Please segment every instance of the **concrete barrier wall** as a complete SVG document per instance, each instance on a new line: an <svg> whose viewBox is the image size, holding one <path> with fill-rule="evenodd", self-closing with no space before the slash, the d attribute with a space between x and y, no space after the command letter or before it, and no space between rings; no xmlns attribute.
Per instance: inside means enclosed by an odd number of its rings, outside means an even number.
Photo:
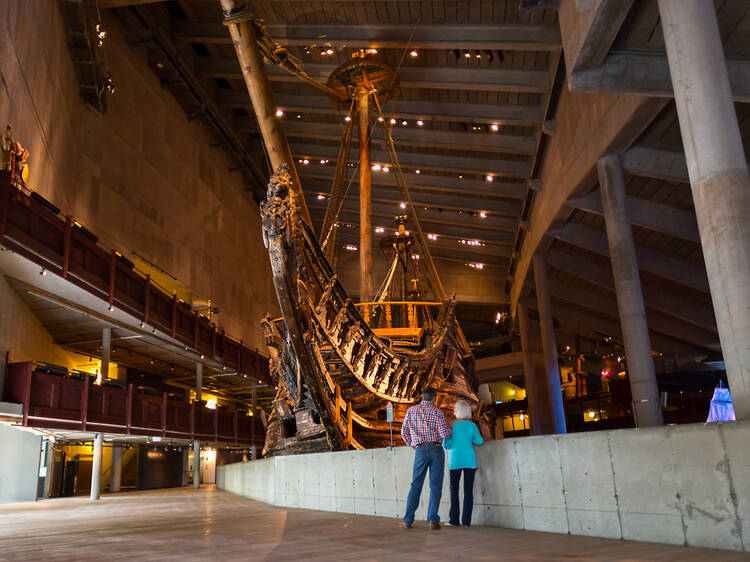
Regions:
<svg viewBox="0 0 750 562"><path fill-rule="evenodd" d="M475 482L474 524L522 529L747 551L750 540L750 422L635 429L554 436L530 437L492 441L478 449L479 470ZM413 451L405 448L325 453L271 458L219 467L216 480L218 488L273 505L401 518L411 478ZM447 520L449 505L448 480L446 476L440 511L441 520ZM426 484L416 519L425 520L428 491Z"/></svg>
<svg viewBox="0 0 750 562"><path fill-rule="evenodd" d="M21 430L0 422L0 448L2 452L0 456L0 503L35 501L37 496L37 487L42 437L28 431Z"/></svg>

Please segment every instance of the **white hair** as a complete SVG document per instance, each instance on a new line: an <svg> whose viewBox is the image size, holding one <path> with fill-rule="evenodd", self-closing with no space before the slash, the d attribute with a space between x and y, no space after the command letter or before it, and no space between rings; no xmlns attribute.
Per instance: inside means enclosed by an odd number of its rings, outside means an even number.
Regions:
<svg viewBox="0 0 750 562"><path fill-rule="evenodd" d="M454 414L456 419L471 419L472 415L471 407L469 403L464 400L460 400L455 403L454 409Z"/></svg>

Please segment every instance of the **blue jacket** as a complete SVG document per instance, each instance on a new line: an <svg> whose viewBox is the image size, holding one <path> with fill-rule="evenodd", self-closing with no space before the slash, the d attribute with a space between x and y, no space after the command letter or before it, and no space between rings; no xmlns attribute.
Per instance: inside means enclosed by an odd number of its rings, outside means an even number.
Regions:
<svg viewBox="0 0 750 562"><path fill-rule="evenodd" d="M470 420L456 420L453 425L452 432L448 437L443 440L443 446L446 450L450 450L449 461L449 469L452 470L464 468L478 468L475 452L473 445L482 445L484 442L475 423Z"/></svg>

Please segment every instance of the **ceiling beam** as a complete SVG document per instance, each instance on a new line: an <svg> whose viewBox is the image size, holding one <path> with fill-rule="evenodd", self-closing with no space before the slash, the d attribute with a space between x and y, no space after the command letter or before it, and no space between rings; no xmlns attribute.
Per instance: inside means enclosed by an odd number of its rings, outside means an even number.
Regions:
<svg viewBox="0 0 750 562"><path fill-rule="evenodd" d="M685 157L683 152L659 148L647 147L640 145L635 145L621 155L621 160L624 171L632 175L680 183L689 183L688 171Z"/></svg>
<svg viewBox="0 0 750 562"><path fill-rule="evenodd" d="M399 161L402 167L448 173L459 175L490 175L497 177L528 178L532 172L529 160L517 160L485 159L481 158L405 152L400 152ZM291 147L295 159L302 159L307 158L313 160L327 159L330 163L335 164L338 155L339 147L314 144L295 143L291 142ZM386 151L372 149L370 159L372 163L391 164L390 157Z"/></svg>
<svg viewBox="0 0 750 562"><path fill-rule="evenodd" d="M493 229L485 229L483 225L468 225L464 223L449 221L437 221L420 216L420 223L424 232L455 237L461 239L476 239L492 243L509 245L513 243L514 234L508 231ZM350 224L357 228L359 224L359 212L354 212L344 209L339 216L339 223ZM378 226L378 222L384 228L394 224L393 219L395 215L391 213L373 213L373 225ZM322 220L325 210L325 206L311 207L311 214ZM339 232L343 232L345 227L341 227Z"/></svg>
<svg viewBox="0 0 750 562"><path fill-rule="evenodd" d="M436 241L428 239L428 245L431 250L442 252L447 255L456 254L456 257L462 257L471 261L481 261L482 256L490 256L494 259L499 258L504 258L507 266L507 260L511 254L511 249L507 246L496 244L488 243L484 246L479 247L460 244L457 238L439 234ZM350 244L359 245L359 234L358 230L350 231L339 230L337 234L337 241ZM390 230L383 233L373 233L374 246L379 245L381 239L393 235L394 230ZM315 225L318 230L323 220L314 220Z"/></svg>
<svg viewBox="0 0 750 562"><path fill-rule="evenodd" d="M384 114L392 114L402 119L414 120L419 119L446 122L474 123L527 126L537 126L542 124L544 120L543 110L540 106L530 105L475 104L460 102L417 101L397 99L383 105ZM277 107L289 113L311 113L333 115L343 115L345 110L334 105L325 95L313 95L277 94L273 96ZM217 93L218 105L250 109L249 95L244 90L223 90Z"/></svg>
<svg viewBox="0 0 750 562"><path fill-rule="evenodd" d="M436 194L426 194L410 187L409 191L413 202L420 211L424 207L431 207L437 210L452 212L459 210L467 210L477 212L483 211L492 215L518 218L522 212L520 202L497 199L490 199L468 198L460 195ZM372 201L391 205L395 212L399 210L399 205L403 200L399 191L395 187L389 188L381 186L373 188ZM306 181L304 187L305 197L317 202L319 194L328 197L330 190L330 183ZM357 201L359 197L358 182L353 182L347 191L347 200Z"/></svg>
<svg viewBox="0 0 750 562"><path fill-rule="evenodd" d="M285 46L327 46L352 48L435 49L453 50L457 49L527 51L557 51L561 49L561 40L558 26L549 24L449 25L438 25L422 24L418 26L399 24L327 24L269 24L265 26L267 34L273 41ZM174 20L172 30L175 38L189 42L231 44L231 39L225 26L220 23Z"/></svg>
<svg viewBox="0 0 750 562"><path fill-rule="evenodd" d="M612 52L600 67L570 74L569 79L569 87L571 91L586 93L613 93L663 98L673 98L674 96L667 57L662 53L635 53L626 51L624 52ZM750 60L738 59L726 59L730 83L735 102L750 103Z"/></svg>
<svg viewBox="0 0 750 562"><path fill-rule="evenodd" d="M444 150L491 152L510 154L533 155L536 151L536 138L532 136L525 136L484 132L476 133L444 131L427 128L408 128L393 125L392 136L397 147L419 147ZM283 127L288 137L319 140L340 141L343 135L343 127L336 123L325 123L306 121L298 119L285 120ZM239 130L258 134L257 124L254 118L237 121ZM371 142L378 145L385 145L382 126L377 124L372 131ZM352 139L353 150L358 144L357 139Z"/></svg>
<svg viewBox="0 0 750 562"><path fill-rule="evenodd" d="M434 175L428 174L429 170L420 170L420 174L404 170L404 177L411 193L419 192L454 195L458 197L500 198L521 200L525 192L525 183L496 179L492 182L467 178L460 179L454 176ZM316 165L316 161L312 161L310 166L298 166L298 173L302 179L319 180L331 183L334 177L334 167L329 164L324 166ZM397 189L398 185L395 174L389 173L370 174L373 186L381 186ZM349 168L349 177L353 174L352 185L358 185L359 179L358 174L354 168Z"/></svg>
<svg viewBox="0 0 750 562"><path fill-rule="evenodd" d="M637 246L636 251L639 268L645 271L704 292L709 292L709 288L705 266L700 266L672 256L651 248ZM549 233L555 238L569 244L609 258L609 248L606 235L598 229L573 222L569 222L561 228Z"/></svg>
<svg viewBox="0 0 750 562"><path fill-rule="evenodd" d="M644 228L686 240L701 243L695 213L686 211L667 205L631 196L626 196L626 205L631 224ZM601 216L604 216L600 193L599 189L594 189L587 196L570 200L566 203L573 208Z"/></svg>
<svg viewBox="0 0 750 562"><path fill-rule="evenodd" d="M673 318L666 318L662 315L651 310L647 310L647 321L649 332L657 332L712 351L720 351L721 347L719 343L717 334L711 333L698 327L687 324ZM564 284L557 280L550 279L549 287L550 295L615 319L620 318L616 300L610 296L604 296L582 289Z"/></svg>
<svg viewBox="0 0 750 562"><path fill-rule="evenodd" d="M551 90L553 78L548 70L498 69L443 67L402 67L399 72L399 83L401 88L434 89L446 89L470 91L513 92L524 93L545 93ZM202 57L196 59L196 69L198 74L208 77L242 80L243 78L237 59L219 59ZM314 78L326 81L338 66L333 64L306 64L303 69ZM300 78L276 66L265 66L268 77L273 82L290 82L301 83Z"/></svg>
<svg viewBox="0 0 750 562"><path fill-rule="evenodd" d="M644 303L648 307L712 332L717 333L715 318L711 306L706 306L694 300L680 297L671 292L642 282L642 291ZM549 267L559 270L616 294L611 268L595 264L581 256L574 256L553 247L545 253L545 261Z"/></svg>
<svg viewBox="0 0 750 562"><path fill-rule="evenodd" d="M418 206L418 214L420 222L427 222L437 225L441 224L461 226L465 229L466 237L472 237L473 229L480 229L492 231L515 232L519 219L488 215L483 219L478 216L471 216L468 212L460 213L454 211L448 212L441 212L433 208L424 209ZM372 217L387 217L392 222L395 216L406 214L407 210L401 208L395 203L383 203L372 200ZM344 213L359 213L359 201L352 198L346 198L340 212ZM309 208L317 208L325 210L327 206L326 202L318 200L313 195L306 195L307 204Z"/></svg>
<svg viewBox="0 0 750 562"><path fill-rule="evenodd" d="M553 302L554 315L562 323L572 324L581 331L592 331L622 339L621 328L619 322L593 314L572 306L567 306L559 302ZM705 355L693 346L658 334L651 334L651 345L654 351L665 353L676 353L690 356ZM529 299L529 307L536 311L538 309L535 299Z"/></svg>
<svg viewBox="0 0 750 562"><path fill-rule="evenodd" d="M566 62L566 67L569 73L599 67L605 59L625 19L633 4L634 0L593 0L586 6L582 6L580 0L569 0L562 3L558 12Z"/></svg>

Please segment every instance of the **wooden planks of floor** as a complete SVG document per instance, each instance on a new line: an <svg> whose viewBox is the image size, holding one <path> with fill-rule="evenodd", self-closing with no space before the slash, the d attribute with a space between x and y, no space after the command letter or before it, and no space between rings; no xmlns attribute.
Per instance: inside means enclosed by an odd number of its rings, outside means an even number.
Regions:
<svg viewBox="0 0 750 562"><path fill-rule="evenodd" d="M108 495L96 503L84 498L57 499L31 503L0 505L0 560L66 561L71 560L280 560L557 560L561 559L594 560L748 560L748 554L723 551L485 527L431 531L422 523L409 530L400 529L395 519L275 507L222 492L211 486L195 491L191 488L136 492Z"/></svg>

